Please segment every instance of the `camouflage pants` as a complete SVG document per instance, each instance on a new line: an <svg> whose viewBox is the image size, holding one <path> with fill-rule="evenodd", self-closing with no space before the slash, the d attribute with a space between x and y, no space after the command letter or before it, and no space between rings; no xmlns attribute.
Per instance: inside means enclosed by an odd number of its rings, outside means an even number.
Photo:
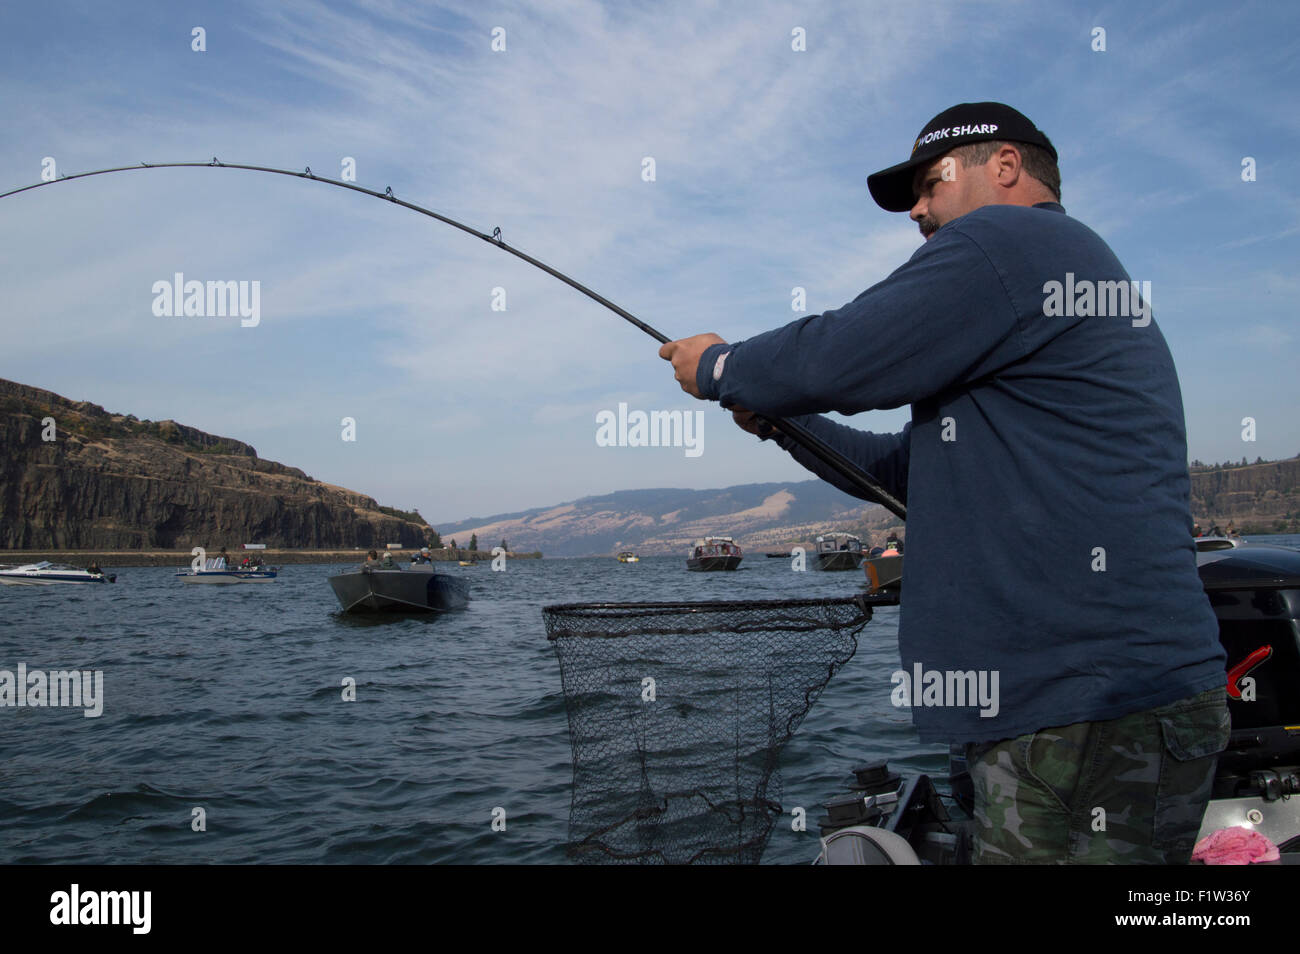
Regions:
<svg viewBox="0 0 1300 954"><path fill-rule="evenodd" d="M1230 727L1224 688L1215 688L1167 705L1111 720L1046 729L1012 739L967 746L967 760L974 788L974 864L1187 864L1209 797L1218 754L1226 747Z"/></svg>

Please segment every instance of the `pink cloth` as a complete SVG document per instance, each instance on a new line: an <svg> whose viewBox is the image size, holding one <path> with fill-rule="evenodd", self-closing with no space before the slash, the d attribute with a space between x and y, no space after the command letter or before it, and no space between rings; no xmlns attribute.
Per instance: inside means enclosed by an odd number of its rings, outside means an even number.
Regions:
<svg viewBox="0 0 1300 954"><path fill-rule="evenodd" d="M1279 849L1266 837L1255 830L1237 827L1218 830L1198 842L1195 846L1192 859L1208 865L1227 864L1242 864L1276 861L1280 858Z"/></svg>

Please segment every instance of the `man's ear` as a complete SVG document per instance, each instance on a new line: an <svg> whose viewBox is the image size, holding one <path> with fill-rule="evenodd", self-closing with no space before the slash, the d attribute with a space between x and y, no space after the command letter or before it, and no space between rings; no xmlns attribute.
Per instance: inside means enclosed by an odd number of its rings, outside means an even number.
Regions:
<svg viewBox="0 0 1300 954"><path fill-rule="evenodd" d="M1009 188L1016 185L1023 171L1022 158L1015 146L1008 145L1001 146L994 157L997 163L997 180L999 184Z"/></svg>

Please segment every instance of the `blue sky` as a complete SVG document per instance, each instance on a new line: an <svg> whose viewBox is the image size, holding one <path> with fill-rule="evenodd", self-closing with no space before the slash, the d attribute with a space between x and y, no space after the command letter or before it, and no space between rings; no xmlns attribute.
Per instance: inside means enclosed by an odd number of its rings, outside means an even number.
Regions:
<svg viewBox="0 0 1300 954"><path fill-rule="evenodd" d="M1294 304L1299 294L1300 16L1290 4L860 3L290 3L7 3L0 15L0 191L39 181L45 156L65 174L136 162L220 159L339 175L344 156L356 159L356 179L490 231L587 284L673 337L712 330L733 341L792 320L791 288L806 288L809 313L838 307L903 263L922 240L907 216L882 213L867 196L866 174L901 160L928 118L957 101L1001 100L1022 109L1060 150L1064 206L1109 241L1134 279L1152 282L1154 311L1180 368L1193 459L1286 458L1300 452L1300 381ZM59 184L0 201L0 376L154 420L169 418L251 443L264 455L442 522L645 486L709 487L807 476L781 453L734 429L725 413L682 395L649 337L550 277L459 232L384 203L309 182L237 171L157 170ZM260 281L262 322L154 316L152 285L179 271L192 279ZM622 402L637 410L705 410L704 450L596 446L596 415ZM904 408L858 416L858 427L897 431L909 416ZM1241 419L1257 419L1257 441L1243 443ZM341 440L343 416L357 420L357 441ZM206 30L206 52L191 50L193 27ZM1255 158L1257 181L1241 181L1245 156ZM642 181L644 156L655 157L656 181ZM793 28L806 30L806 51L791 50ZM506 311L491 310L495 287L506 289ZM1094 27L1106 30L1106 52L1092 50ZM505 51L492 51L493 28L505 28Z"/></svg>

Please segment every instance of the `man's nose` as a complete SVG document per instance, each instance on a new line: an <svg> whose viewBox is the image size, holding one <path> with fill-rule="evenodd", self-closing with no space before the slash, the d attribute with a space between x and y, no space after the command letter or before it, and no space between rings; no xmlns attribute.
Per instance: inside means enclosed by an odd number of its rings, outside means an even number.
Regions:
<svg viewBox="0 0 1300 954"><path fill-rule="evenodd" d="M925 197L919 197L909 213L910 219L919 223L928 211Z"/></svg>

